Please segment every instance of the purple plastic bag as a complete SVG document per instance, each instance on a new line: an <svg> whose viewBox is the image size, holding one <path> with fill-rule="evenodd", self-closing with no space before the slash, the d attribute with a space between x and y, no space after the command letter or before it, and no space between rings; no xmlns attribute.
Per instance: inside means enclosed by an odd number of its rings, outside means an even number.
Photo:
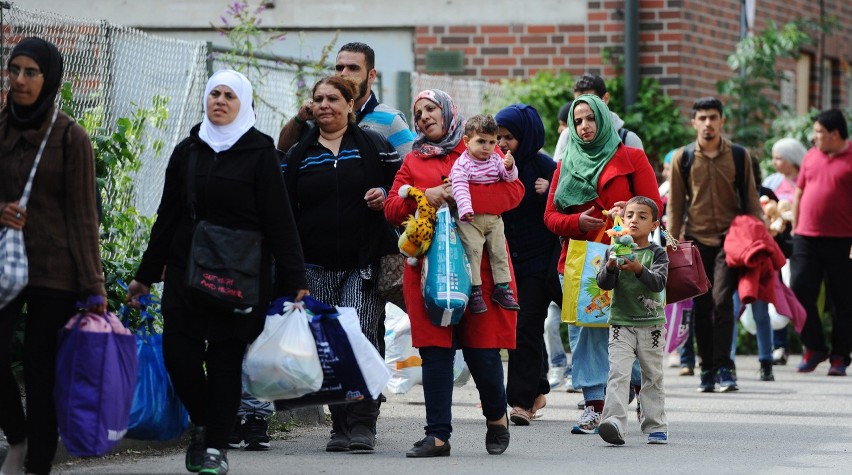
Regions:
<svg viewBox="0 0 852 475"><path fill-rule="evenodd" d="M688 299L664 306L666 319L665 326L666 331L665 352L670 353L682 347L688 338L693 316L693 299Z"/></svg>
<svg viewBox="0 0 852 475"><path fill-rule="evenodd" d="M93 314L89 314L84 318L78 318L72 328L60 330L54 394L59 432L67 451L76 456L101 456L112 450L126 433L137 377L136 337L128 332L124 334L88 330L78 324L91 319ZM92 329L104 326L89 325Z"/></svg>

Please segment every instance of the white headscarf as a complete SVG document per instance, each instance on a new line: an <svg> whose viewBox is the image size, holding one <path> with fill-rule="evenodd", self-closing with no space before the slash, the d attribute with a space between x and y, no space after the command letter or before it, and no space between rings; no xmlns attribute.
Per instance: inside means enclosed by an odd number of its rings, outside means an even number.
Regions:
<svg viewBox="0 0 852 475"><path fill-rule="evenodd" d="M217 153L230 148L256 123L256 117L252 107L253 95L253 88L248 79L242 74L233 70L225 69L217 72L212 75L207 83L204 95L204 115L198 136ZM233 122L221 126L211 123L207 115L207 98L212 90L219 85L224 85L232 89L240 101L240 109Z"/></svg>

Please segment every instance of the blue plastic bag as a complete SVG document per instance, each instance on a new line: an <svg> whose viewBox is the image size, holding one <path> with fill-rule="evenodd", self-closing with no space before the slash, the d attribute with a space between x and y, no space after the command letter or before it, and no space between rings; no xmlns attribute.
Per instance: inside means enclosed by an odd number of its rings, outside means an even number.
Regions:
<svg viewBox="0 0 852 475"><path fill-rule="evenodd" d="M140 298L140 303L143 307L142 314L143 319L136 333L136 351L138 362L137 381L129 420L127 438L142 440L170 440L178 438L186 430L189 420L188 413L176 394L165 366L162 345L162 335L155 330L153 324L155 316L150 313L149 305L160 303L154 297L147 295ZM123 307L120 311L125 318L127 311L127 307Z"/></svg>
<svg viewBox="0 0 852 475"><path fill-rule="evenodd" d="M60 332L54 391L58 428L64 444L69 453L76 456L102 456L114 448L127 432L129 416L137 374L137 361L134 336L128 332L113 314L99 315L82 313L74 317Z"/></svg>
<svg viewBox="0 0 852 475"><path fill-rule="evenodd" d="M452 218L448 207L445 205L438 209L434 237L431 245L423 261L421 282L425 304L432 323L442 326L454 325L459 323L465 311L471 291L471 269L462 243L457 234L455 222Z"/></svg>

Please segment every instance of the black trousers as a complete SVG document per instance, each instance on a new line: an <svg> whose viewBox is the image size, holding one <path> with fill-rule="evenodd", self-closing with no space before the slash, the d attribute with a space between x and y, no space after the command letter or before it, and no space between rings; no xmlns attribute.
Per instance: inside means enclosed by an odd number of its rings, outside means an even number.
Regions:
<svg viewBox="0 0 852 475"><path fill-rule="evenodd" d="M521 308L518 312L516 332L516 349L508 351L509 357L506 391L509 406L518 406L528 410L532 407L535 398L540 394L549 394L550 386L547 380L548 362L543 337L545 320L552 295L546 284L546 273L545 272L515 278L518 291L518 301Z"/></svg>
<svg viewBox="0 0 852 475"><path fill-rule="evenodd" d="M26 473L49 474L58 443L58 432L54 398L54 385L59 331L76 312L76 295L72 292L50 289L27 287L19 296L0 311L0 424L10 444L18 444L27 438L28 446L26 465ZM24 338L24 380L27 399L27 409L25 417L19 388L11 370L11 348L24 303L28 306Z"/></svg>
<svg viewBox="0 0 852 475"><path fill-rule="evenodd" d="M712 286L711 291L694 299L694 327L702 371L715 371L721 368L734 369L734 361L729 357L733 339L733 296L738 284L739 273L737 269L731 269L726 265L724 247L708 246L688 237L686 238L694 241L701 254L702 262Z"/></svg>
<svg viewBox="0 0 852 475"><path fill-rule="evenodd" d="M850 365L850 351L852 351L852 260L849 255L852 250L852 238L827 238L798 236L793 237L793 253L791 257L791 287L797 298L807 311L807 319L801 334L802 343L809 349L842 357L846 366ZM827 344L817 307L817 301L823 277L825 280L827 293L833 304L831 309L832 329L830 351Z"/></svg>
<svg viewBox="0 0 852 475"><path fill-rule="evenodd" d="M247 346L245 342L237 338L225 340L205 341L178 331L170 331L166 325L163 335L163 349L165 365L177 394L187 410L194 425L206 427L206 447L226 450L229 436L233 428L235 416L239 407L242 390L242 361Z"/></svg>

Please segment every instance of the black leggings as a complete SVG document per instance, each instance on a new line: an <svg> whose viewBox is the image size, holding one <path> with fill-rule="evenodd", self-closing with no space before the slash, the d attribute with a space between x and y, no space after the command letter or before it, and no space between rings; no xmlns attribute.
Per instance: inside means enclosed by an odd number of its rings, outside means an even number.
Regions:
<svg viewBox="0 0 852 475"><path fill-rule="evenodd" d="M224 449L228 447L227 443L240 403L241 391L242 363L247 344L243 341L235 338L208 342L185 334L179 331L169 331L167 325L163 337L163 348L165 364L178 396L186 408L194 425L199 426L206 426L206 447Z"/></svg>
<svg viewBox="0 0 852 475"><path fill-rule="evenodd" d="M19 444L26 438L28 442L26 473L49 474L58 443L58 432L54 398L54 387L58 332L76 312L76 295L67 291L27 287L20 295L0 311L0 424L10 444ZM11 370L11 347L24 303L28 306L24 339L24 379L27 398L27 411L25 419L19 388Z"/></svg>

